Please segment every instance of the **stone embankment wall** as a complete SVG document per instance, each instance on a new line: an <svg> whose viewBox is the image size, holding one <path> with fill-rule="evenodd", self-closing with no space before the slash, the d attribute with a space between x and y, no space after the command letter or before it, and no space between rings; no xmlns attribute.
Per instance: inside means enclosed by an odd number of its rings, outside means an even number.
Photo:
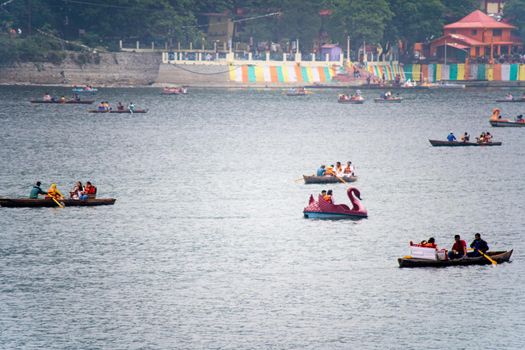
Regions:
<svg viewBox="0 0 525 350"><path fill-rule="evenodd" d="M191 64L178 65L168 64L160 64L157 80L156 81L157 85L179 85L202 86L219 86L232 85L229 78L231 67L228 65L213 65Z"/></svg>
<svg viewBox="0 0 525 350"><path fill-rule="evenodd" d="M45 63L23 63L0 67L0 84L19 84L82 85L89 84L95 86L140 86L153 84L157 79L162 58L160 53L128 53L124 52L114 53L99 53L99 59L82 65L76 57L77 53L71 52L61 64Z"/></svg>

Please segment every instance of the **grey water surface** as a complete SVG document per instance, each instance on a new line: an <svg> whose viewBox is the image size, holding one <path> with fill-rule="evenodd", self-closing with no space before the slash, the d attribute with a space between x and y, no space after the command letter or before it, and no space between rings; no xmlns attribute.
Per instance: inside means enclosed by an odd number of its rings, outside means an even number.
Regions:
<svg viewBox="0 0 525 350"><path fill-rule="evenodd" d="M150 109L147 114L90 114L86 105L32 105L28 101L49 91L58 95L70 92L66 88L0 87L0 196L27 197L33 181L41 180L46 188L54 181L65 194L77 180L95 182L99 197L117 197L115 206L86 208L0 208L0 349L521 349L525 347L524 259L525 245L522 238L524 212L525 128L491 128L487 122L496 99L504 96L508 90L486 89L402 91L402 104L373 104L379 90L363 90L369 100L363 105L337 104L337 90L318 91L306 97L287 97L280 91L256 90L191 90L186 96L160 96L160 89L100 89L94 99L135 104ZM360 190L370 218L359 221L304 220L302 211L310 195L332 188L336 202L346 203L345 185L307 185L293 181L305 174L312 174L319 165L350 160L356 165ZM450 249L454 234L460 234L470 243L475 232L481 232L493 250L515 249L511 264L437 269L398 269L397 258L408 254L408 242L435 237L438 245ZM444 139L449 132L477 134L488 130L504 144L500 147L432 148L427 139ZM525 113L525 104L501 104L504 116Z"/></svg>

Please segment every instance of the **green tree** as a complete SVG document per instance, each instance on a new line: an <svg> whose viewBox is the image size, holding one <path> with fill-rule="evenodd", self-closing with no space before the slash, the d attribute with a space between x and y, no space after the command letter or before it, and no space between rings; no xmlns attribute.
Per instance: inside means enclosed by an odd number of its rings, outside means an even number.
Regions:
<svg viewBox="0 0 525 350"><path fill-rule="evenodd" d="M509 20L509 22L518 27L518 32L522 40L525 40L525 0L509 0L505 3L504 12L504 17Z"/></svg>

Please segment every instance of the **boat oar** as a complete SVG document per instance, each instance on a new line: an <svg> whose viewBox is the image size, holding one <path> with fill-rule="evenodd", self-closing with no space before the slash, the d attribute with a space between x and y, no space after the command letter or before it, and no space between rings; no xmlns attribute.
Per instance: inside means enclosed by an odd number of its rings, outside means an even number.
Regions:
<svg viewBox="0 0 525 350"><path fill-rule="evenodd" d="M295 179L294 182L296 182L304 180L304 178L297 178L299 179Z"/></svg>
<svg viewBox="0 0 525 350"><path fill-rule="evenodd" d="M497 262L493 259L481 251L477 249L474 249L477 251L484 257L489 261L495 266L497 265Z"/></svg>
<svg viewBox="0 0 525 350"><path fill-rule="evenodd" d="M64 205L56 200L54 197L51 197L54 202L61 208L64 208Z"/></svg>
<svg viewBox="0 0 525 350"><path fill-rule="evenodd" d="M336 175L333 175L338 179L343 183L346 184L348 183L342 178Z"/></svg>

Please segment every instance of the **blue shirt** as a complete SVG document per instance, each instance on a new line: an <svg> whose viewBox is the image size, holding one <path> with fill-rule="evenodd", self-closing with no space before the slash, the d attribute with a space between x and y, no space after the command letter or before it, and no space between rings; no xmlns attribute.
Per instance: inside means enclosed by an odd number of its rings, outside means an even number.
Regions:
<svg viewBox="0 0 525 350"><path fill-rule="evenodd" d="M449 142L456 141L456 137L451 133L447 136L447 139Z"/></svg>
<svg viewBox="0 0 525 350"><path fill-rule="evenodd" d="M31 190L29 198L32 199L37 199L39 194L43 194L44 195L48 193L44 191L39 187L35 185L34 185L32 189Z"/></svg>
<svg viewBox="0 0 525 350"><path fill-rule="evenodd" d="M317 176L324 176L326 171L324 168L319 168L317 171Z"/></svg>

